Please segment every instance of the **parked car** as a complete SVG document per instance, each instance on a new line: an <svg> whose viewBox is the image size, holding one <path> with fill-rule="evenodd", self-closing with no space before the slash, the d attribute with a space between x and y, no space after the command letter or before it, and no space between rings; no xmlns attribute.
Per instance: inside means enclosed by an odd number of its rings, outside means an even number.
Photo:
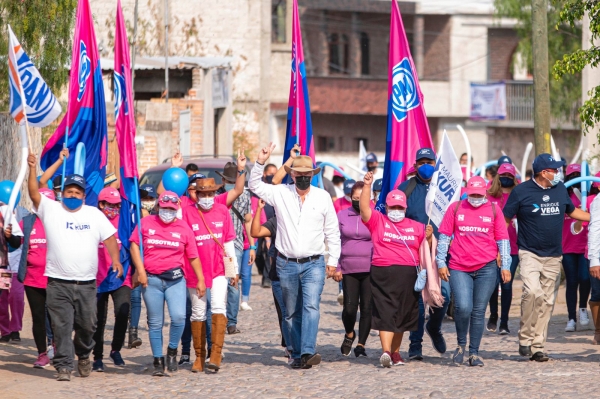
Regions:
<svg viewBox="0 0 600 399"><path fill-rule="evenodd" d="M222 172L224 167L227 162L236 162L236 159L232 157L222 156L215 158L211 156L209 157L194 156L192 157L185 157L181 167L185 169L188 164L193 163L197 165L199 169L197 173L201 173L210 178L214 178L217 183L221 184L221 177L215 173L217 171ZM164 172L172 166L169 158L161 164L147 170L142 176L140 180L140 185L145 184L150 184L157 188ZM247 175L248 177L251 170L249 166L246 166Z"/></svg>

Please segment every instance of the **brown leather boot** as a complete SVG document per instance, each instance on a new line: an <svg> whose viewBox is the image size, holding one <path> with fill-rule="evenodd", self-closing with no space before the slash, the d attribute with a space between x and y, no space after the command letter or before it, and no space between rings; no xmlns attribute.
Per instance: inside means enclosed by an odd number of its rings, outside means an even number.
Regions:
<svg viewBox="0 0 600 399"><path fill-rule="evenodd" d="M592 342L595 346L600 344L600 302L594 302L590 301L589 303L591 310L592 317L594 324L595 328L594 337Z"/></svg>
<svg viewBox="0 0 600 399"><path fill-rule="evenodd" d="M196 356L194 363L191 370L193 372L200 372L204 371L205 362L206 356L206 325L205 321L191 321L191 327L193 340L193 344Z"/></svg>
<svg viewBox="0 0 600 399"><path fill-rule="evenodd" d="M222 349L224 341L227 319L224 314L212 314L212 329L211 334L212 346L210 360L207 365L207 369L216 372L220 369L220 367L222 356Z"/></svg>

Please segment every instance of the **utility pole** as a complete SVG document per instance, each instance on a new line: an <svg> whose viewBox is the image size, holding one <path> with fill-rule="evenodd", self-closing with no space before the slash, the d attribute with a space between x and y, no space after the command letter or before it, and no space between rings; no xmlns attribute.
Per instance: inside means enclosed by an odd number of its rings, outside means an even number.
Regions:
<svg viewBox="0 0 600 399"><path fill-rule="evenodd" d="M166 104L169 100L169 68L168 64L169 54L168 48L169 44L168 38L169 32L168 34L169 26L169 9L168 0L165 0L165 76Z"/></svg>
<svg viewBox="0 0 600 399"><path fill-rule="evenodd" d="M548 0L531 0L532 8L532 45L533 67L534 97L534 127L535 147L536 155L543 153L551 153L550 136L551 132L550 121L549 76L548 43L547 13L548 11Z"/></svg>

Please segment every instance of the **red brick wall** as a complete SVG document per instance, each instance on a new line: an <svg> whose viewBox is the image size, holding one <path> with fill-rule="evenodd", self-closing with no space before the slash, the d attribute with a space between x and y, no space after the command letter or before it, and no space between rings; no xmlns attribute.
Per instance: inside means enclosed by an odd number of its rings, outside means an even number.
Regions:
<svg viewBox="0 0 600 399"><path fill-rule="evenodd" d="M438 15L428 15L424 17L424 42L423 73L422 80L441 81L449 81L450 57L450 37L451 31L450 16Z"/></svg>
<svg viewBox="0 0 600 399"><path fill-rule="evenodd" d="M488 76L490 80L508 80L512 79L511 67L512 65L512 57L519 41L517 34L514 30L508 29L490 28L488 31L488 42L489 64Z"/></svg>

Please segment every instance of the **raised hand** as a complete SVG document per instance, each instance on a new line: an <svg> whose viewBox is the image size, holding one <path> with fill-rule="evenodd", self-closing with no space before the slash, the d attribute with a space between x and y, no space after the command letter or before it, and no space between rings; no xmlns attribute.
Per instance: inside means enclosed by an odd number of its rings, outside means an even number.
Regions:
<svg viewBox="0 0 600 399"><path fill-rule="evenodd" d="M372 185L374 179L373 178L373 172L367 172L364 177L363 180L364 184L370 186Z"/></svg>
<svg viewBox="0 0 600 399"><path fill-rule="evenodd" d="M60 153L60 160L64 161L65 160L69 157L69 152L68 148L63 148Z"/></svg>
<svg viewBox="0 0 600 399"><path fill-rule="evenodd" d="M31 153L29 153L27 160L28 165L30 168L34 168L36 167L36 163L37 159L35 154Z"/></svg>
<svg viewBox="0 0 600 399"><path fill-rule="evenodd" d="M245 168L247 161L247 159L244 153L244 147L241 147L241 148L237 150L237 161L238 171L243 171Z"/></svg>
<svg viewBox="0 0 600 399"><path fill-rule="evenodd" d="M264 164L269 158L274 149L275 149L276 145L271 142L267 147L262 148L258 155L257 160L258 163Z"/></svg>
<svg viewBox="0 0 600 399"><path fill-rule="evenodd" d="M301 147L298 145L300 144L295 144L293 148L290 151L290 158L294 159L298 156L299 156L301 152Z"/></svg>
<svg viewBox="0 0 600 399"><path fill-rule="evenodd" d="M173 156L171 160L173 168L174 167L181 167L183 163L183 157L179 151L177 151Z"/></svg>

